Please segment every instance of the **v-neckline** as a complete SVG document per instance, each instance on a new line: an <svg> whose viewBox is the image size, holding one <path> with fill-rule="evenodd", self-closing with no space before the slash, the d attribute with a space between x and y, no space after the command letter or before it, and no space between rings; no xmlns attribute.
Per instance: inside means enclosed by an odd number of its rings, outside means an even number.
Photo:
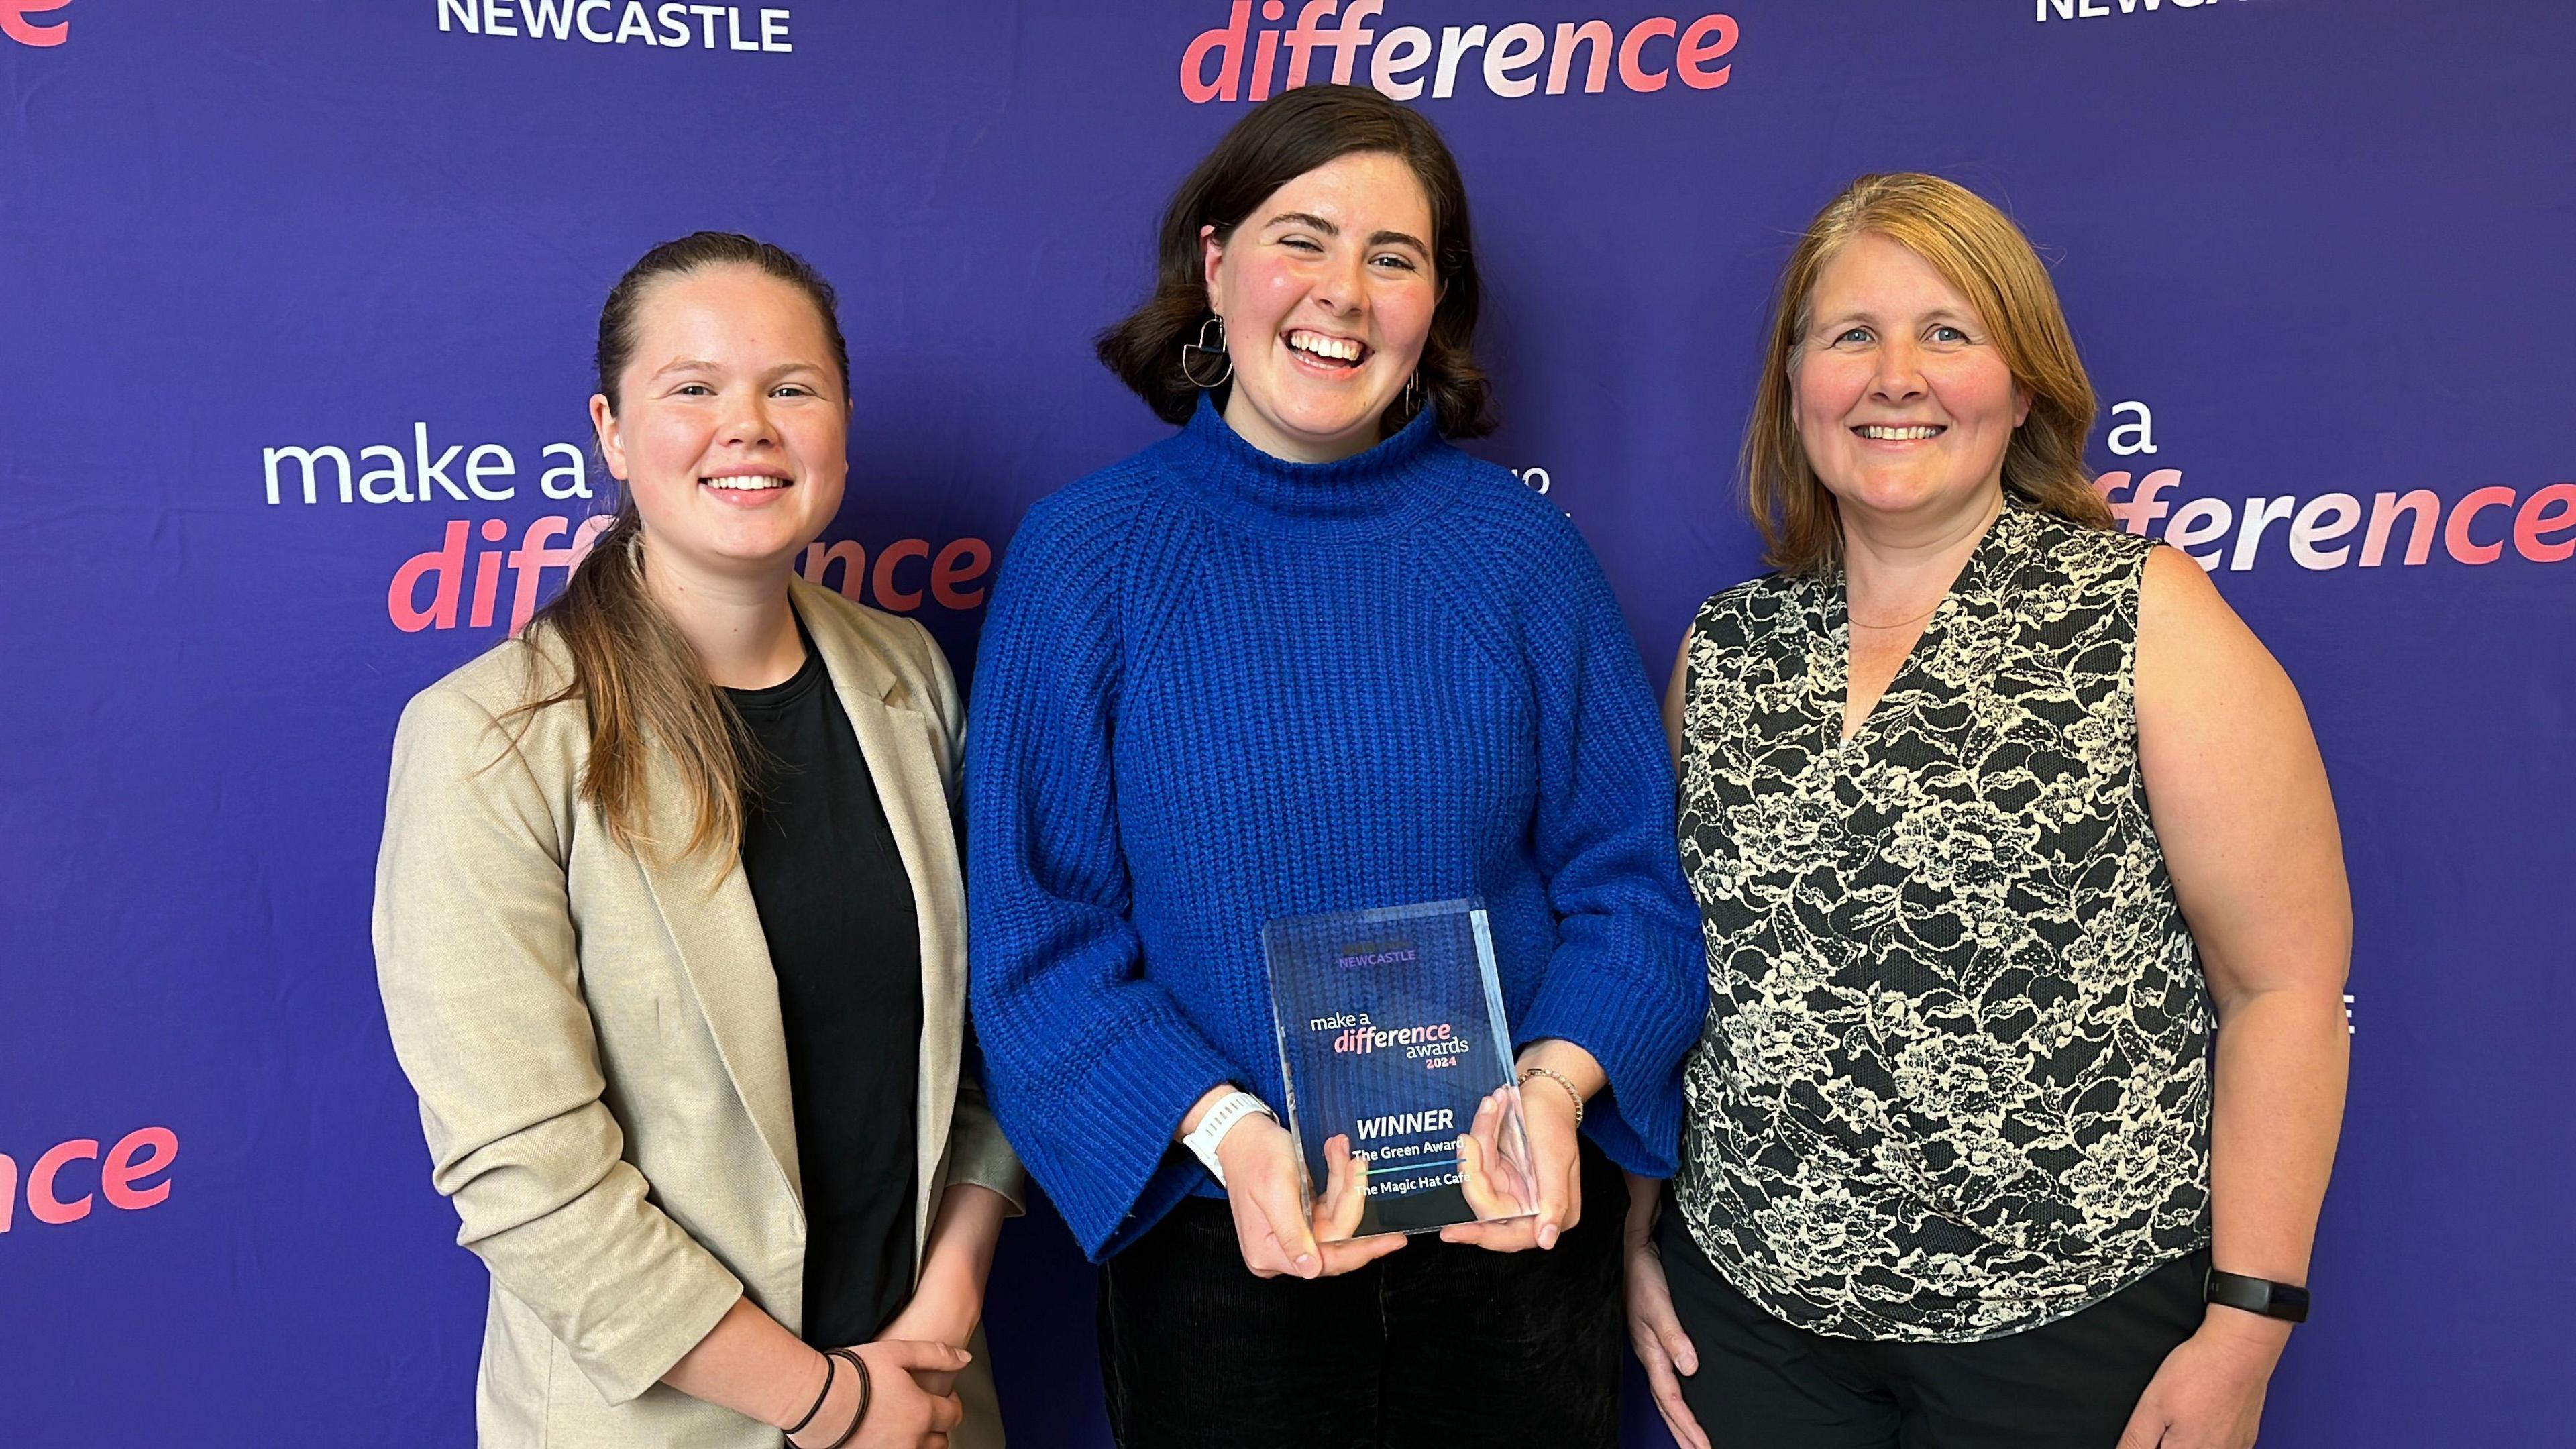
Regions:
<svg viewBox="0 0 2576 1449"><path fill-rule="evenodd" d="M2008 498L1972 548L1885 686L1862 717L1846 729L1850 701L1852 655L1847 566L1838 561L1823 582L1825 620L1824 641L1829 661L1840 665L1834 683L1826 689L1827 728L1837 751L1849 749L1866 736L1888 711L1889 702L1910 686L1941 634L1952 623L1957 602L1981 584L1987 554L2015 510Z"/></svg>

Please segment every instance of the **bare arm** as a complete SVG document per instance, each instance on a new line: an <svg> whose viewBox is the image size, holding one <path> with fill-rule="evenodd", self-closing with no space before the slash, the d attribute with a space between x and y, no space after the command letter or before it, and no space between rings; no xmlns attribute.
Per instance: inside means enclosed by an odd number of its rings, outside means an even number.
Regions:
<svg viewBox="0 0 2576 1449"><path fill-rule="evenodd" d="M2152 815L2185 919L2199 948L2218 1018L2212 1137L2213 1265L2223 1271L2303 1285L2340 1128L2350 1049L2341 1002L2352 936L2350 903L2334 810L2324 768L2300 700L2285 674L2197 567L2173 550L2152 553L2142 596L2136 677L2140 756ZM2176 1351L2138 1413L2168 1412L2174 1424L2221 1411L2204 1385L2235 1376L2234 1406L2249 1444L2266 1377L2288 1335L2288 1324L2213 1305L2196 1342Z"/></svg>
<svg viewBox="0 0 2576 1449"><path fill-rule="evenodd" d="M823 1387L827 1375L822 1353L807 1346L746 1298L738 1300L713 1329L665 1374L663 1382L685 1394L717 1404L782 1429L798 1421Z"/></svg>
<svg viewBox="0 0 2576 1449"><path fill-rule="evenodd" d="M2292 683L2196 566L2169 549L2153 554L2142 607L2138 669L2140 749L2152 814L2186 919L2199 946L2220 1022L2214 1090L2213 1190L2216 1263L2223 1270L2302 1283L2338 1136L2348 1063L2348 1036L2341 1004L2353 930L2335 811L2317 746Z"/></svg>
<svg viewBox="0 0 2576 1449"><path fill-rule="evenodd" d="M980 1184L952 1182L947 1185L925 1243L920 1275L911 1300L879 1337L931 1341L964 1348L980 1323L985 1293L1003 1221L1013 1209L1009 1199Z"/></svg>
<svg viewBox="0 0 2576 1449"><path fill-rule="evenodd" d="M806 1444L828 1444L847 1437L851 1449L907 1449L957 1426L964 1410L947 1386L971 1359L962 1346L885 1338L853 1350L868 1361L873 1389L863 1397L857 1371L826 1366L825 1355L807 1346L747 1299L741 1299L662 1379L669 1387L783 1429L801 1423Z"/></svg>

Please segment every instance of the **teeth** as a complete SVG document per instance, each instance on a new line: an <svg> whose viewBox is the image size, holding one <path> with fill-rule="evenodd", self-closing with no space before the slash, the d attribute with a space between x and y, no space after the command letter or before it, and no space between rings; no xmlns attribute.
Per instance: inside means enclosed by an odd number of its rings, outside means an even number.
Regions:
<svg viewBox="0 0 2576 1449"><path fill-rule="evenodd" d="M1357 362L1361 352L1361 344L1353 340L1332 338L1302 330L1291 333L1287 340L1289 346L1315 355L1344 361Z"/></svg>
<svg viewBox="0 0 2576 1449"><path fill-rule="evenodd" d="M1942 429L1934 425L1891 426L1867 425L1858 429L1862 436L1874 440L1924 440L1937 436Z"/></svg>
<svg viewBox="0 0 2576 1449"><path fill-rule="evenodd" d="M708 486L727 491L763 491L786 487L786 480L776 477L756 475L739 476L715 477L701 479Z"/></svg>

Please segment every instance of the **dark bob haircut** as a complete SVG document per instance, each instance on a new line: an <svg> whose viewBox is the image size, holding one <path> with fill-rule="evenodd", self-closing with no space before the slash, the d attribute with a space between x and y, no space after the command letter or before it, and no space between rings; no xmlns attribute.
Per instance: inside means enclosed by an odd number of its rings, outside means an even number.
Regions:
<svg viewBox="0 0 2576 1449"><path fill-rule="evenodd" d="M1145 304L1096 339L1097 356L1168 423L1186 424L1202 391L1184 373L1182 352L1210 317L1200 229L1211 225L1220 243L1281 185L1348 154L1389 153L1406 163L1429 200L1434 279L1440 289L1419 370L1422 400L1436 410L1438 432L1452 438L1483 436L1494 429L1490 384L1471 353L1481 299L1465 187L1451 152L1427 119L1370 88L1319 83L1292 89L1252 109L1226 133L1175 193L1160 224L1155 289ZM1380 420L1381 435L1392 434L1411 419L1401 395ZM1222 405L1227 384L1211 391Z"/></svg>

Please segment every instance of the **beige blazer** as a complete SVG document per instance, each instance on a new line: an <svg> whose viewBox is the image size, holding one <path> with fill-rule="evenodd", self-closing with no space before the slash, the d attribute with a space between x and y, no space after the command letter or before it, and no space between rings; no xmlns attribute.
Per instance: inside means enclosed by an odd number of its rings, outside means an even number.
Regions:
<svg viewBox="0 0 2576 1449"><path fill-rule="evenodd" d="M499 726L496 718L568 678L560 646L507 642L415 696L397 731L372 924L379 979L396 1053L419 1095L435 1186L460 1213L460 1241L492 1275L477 1398L483 1446L777 1447L779 1431L657 1383L743 1294L791 1330L799 1328L806 1227L776 984L753 899L735 853L640 857L617 846L576 790L587 754L587 710L572 702ZM920 932L924 1024L919 1055L917 1248L946 1183L976 1182L1019 1202L1025 1179L973 1080L960 1077L966 959L961 872L952 820L963 722L951 674L925 630L797 580L791 600L819 649L874 777L913 889ZM1002 1442L980 1341L958 1447ZM649 779L654 838L686 840L686 802L667 759Z"/></svg>

